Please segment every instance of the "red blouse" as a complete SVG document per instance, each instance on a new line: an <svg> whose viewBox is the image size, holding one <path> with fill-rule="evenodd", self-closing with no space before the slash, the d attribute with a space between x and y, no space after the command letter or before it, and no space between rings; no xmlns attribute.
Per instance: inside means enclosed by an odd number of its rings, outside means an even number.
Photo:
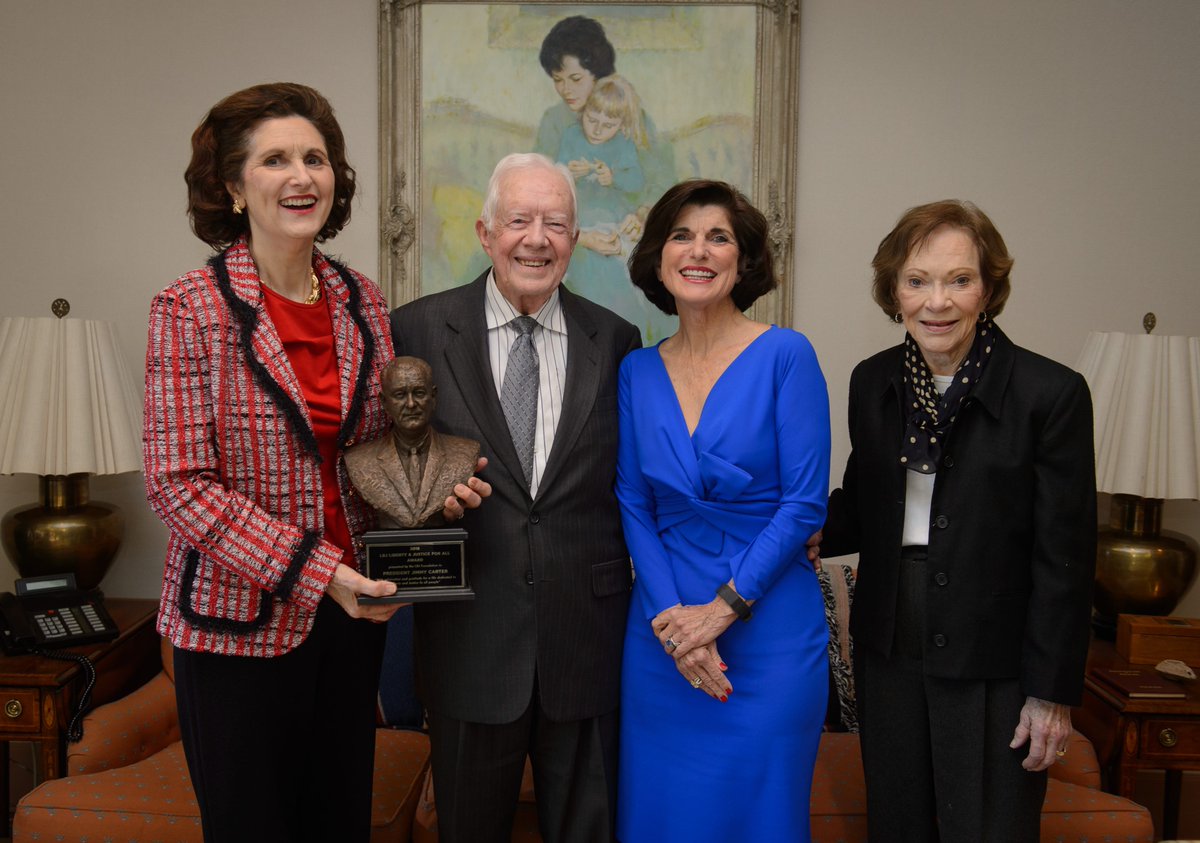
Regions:
<svg viewBox="0 0 1200 843"><path fill-rule="evenodd" d="M323 489L325 530L324 539L340 547L344 553L343 561L355 567L351 537L341 502L337 474L338 446L337 440L341 422L339 371L334 342L332 323L325 294L318 303L310 305L293 301L262 285L266 309L276 329L305 397L322 460L320 468Z"/></svg>

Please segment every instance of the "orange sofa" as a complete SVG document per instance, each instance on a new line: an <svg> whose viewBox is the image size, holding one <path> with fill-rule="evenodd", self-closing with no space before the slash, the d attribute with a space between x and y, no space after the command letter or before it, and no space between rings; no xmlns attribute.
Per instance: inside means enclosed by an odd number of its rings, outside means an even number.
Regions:
<svg viewBox="0 0 1200 843"><path fill-rule="evenodd" d="M84 740L68 746L66 777L41 783L19 801L13 819L14 842L89 843L93 841L163 841L167 843L203 843L199 814L181 745L173 685L171 647L162 643L163 671L135 692L88 714L83 721ZM418 802L429 765L428 737L419 731L383 727L377 730L373 794L371 843L405 843L409 841ZM248 802L247 811L257 809Z"/></svg>
<svg viewBox="0 0 1200 843"><path fill-rule="evenodd" d="M66 843L90 841L202 841L199 818L179 739L169 645L163 644L164 671L130 696L95 710L84 719L84 741L69 746L66 778L44 782L20 800L13 822L13 843L51 840ZM1065 843L1104 840L1113 843L1152 843L1154 835L1150 812L1135 803L1100 791L1099 765L1090 742L1076 732L1066 755L1053 766L1040 826L1042 843ZM377 734L371 843L437 843L437 814L429 770L427 737L418 731L381 728ZM857 734L831 731L822 735L809 803L813 843L860 843L866 840L865 795ZM391 621L381 706L385 721L412 722L410 620L399 614ZM846 665L853 659L845 632L854 576L842 567L826 561L825 584L831 632L831 662ZM527 770L513 831L512 841L539 842L532 782ZM385 705L390 680L395 703Z"/></svg>
<svg viewBox="0 0 1200 843"><path fill-rule="evenodd" d="M1099 765L1091 743L1076 731L1069 742L1067 754L1052 767L1041 819L1041 843L1061 843L1103 841L1110 843L1151 843L1155 840L1152 820L1148 810L1132 801L1100 791ZM810 800L810 823L812 843L867 843L864 777L857 734L846 732L826 732L821 737ZM512 835L513 843L542 841L537 829L532 780L527 769ZM433 791L428 781L416 811L412 843L437 843L437 817Z"/></svg>
<svg viewBox="0 0 1200 843"><path fill-rule="evenodd" d="M1111 843L1152 843L1155 839L1151 815L1147 809L1129 800L1100 791L1100 768L1094 749L1086 737L1074 731L1066 754L1052 767L1041 819L1041 843L1104 841ZM810 803L812 843L865 843L867 839L864 778L857 734L845 732L829 732L822 735L818 754Z"/></svg>

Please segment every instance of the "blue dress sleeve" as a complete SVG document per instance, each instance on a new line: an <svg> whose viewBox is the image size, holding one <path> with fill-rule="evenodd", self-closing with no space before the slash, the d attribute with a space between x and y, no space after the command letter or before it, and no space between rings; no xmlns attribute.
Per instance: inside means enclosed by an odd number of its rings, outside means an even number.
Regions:
<svg viewBox="0 0 1200 843"><path fill-rule="evenodd" d="M805 549L807 539L821 527L825 519L829 481L830 429L827 387L812 346L803 335L788 331L795 340L788 343L775 359L775 427L780 483L782 494L778 508L764 529L742 552L731 559L735 588L745 599L757 599L763 596L788 564L808 564Z"/></svg>
<svg viewBox="0 0 1200 843"><path fill-rule="evenodd" d="M665 609L680 603L669 557L659 537L653 491L642 471L637 442L634 403L633 369L640 354L636 352L625 357L619 372L619 441L616 490L620 504L623 529L643 598L643 605L633 608L649 620Z"/></svg>

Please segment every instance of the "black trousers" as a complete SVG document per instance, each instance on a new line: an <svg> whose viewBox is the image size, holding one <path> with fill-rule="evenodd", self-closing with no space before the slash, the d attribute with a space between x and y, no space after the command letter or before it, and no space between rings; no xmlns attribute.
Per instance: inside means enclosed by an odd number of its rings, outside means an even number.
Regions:
<svg viewBox="0 0 1200 843"><path fill-rule="evenodd" d="M509 843L527 754L532 762L540 834L547 843L612 843L615 827L616 766L618 739L617 713L578 721L556 722L548 718L539 705L536 681L532 699L524 714L513 723L494 725L462 721L428 712L432 767L440 843Z"/></svg>
<svg viewBox="0 0 1200 843"><path fill-rule="evenodd" d="M201 814L205 843L297 843L301 841L369 841L375 733L375 706L386 626L350 618L331 598L323 599L312 631L304 643L286 655L273 658L240 657L174 650L175 684L184 750Z"/></svg>
<svg viewBox="0 0 1200 843"><path fill-rule="evenodd" d="M925 554L906 548L900 582L895 646L890 657L862 648L855 652L856 692L866 784L869 840L880 843L1037 843L1047 779L1046 772L1030 773L1020 766L1029 748L1008 749L1024 700L1017 679L946 679L925 675L921 655L926 581Z"/></svg>

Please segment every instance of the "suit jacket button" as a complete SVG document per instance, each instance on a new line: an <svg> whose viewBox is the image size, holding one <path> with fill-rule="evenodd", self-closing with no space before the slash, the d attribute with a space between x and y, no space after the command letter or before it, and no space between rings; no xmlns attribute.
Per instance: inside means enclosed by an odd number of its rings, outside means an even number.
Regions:
<svg viewBox="0 0 1200 843"><path fill-rule="evenodd" d="M537 525L540 521L540 515L536 513L532 513L529 517L530 523Z"/></svg>
<svg viewBox="0 0 1200 843"><path fill-rule="evenodd" d="M946 635L939 633L933 636L933 643L938 647L945 647L947 643Z"/></svg>
<svg viewBox="0 0 1200 843"><path fill-rule="evenodd" d="M940 515L935 518L933 523L935 527L940 529L944 529L948 527L949 523L949 519L944 515Z"/></svg>
<svg viewBox="0 0 1200 843"><path fill-rule="evenodd" d="M945 586L948 582L948 576L943 572L938 572L934 578L936 584L940 586Z"/></svg>
<svg viewBox="0 0 1200 843"><path fill-rule="evenodd" d="M943 459L942 464L944 468L950 468L954 466L954 460L952 456L946 455Z"/></svg>
<svg viewBox="0 0 1200 843"><path fill-rule="evenodd" d="M527 585L534 585L534 576L532 570L527 570L525 573L525 581Z"/></svg>

